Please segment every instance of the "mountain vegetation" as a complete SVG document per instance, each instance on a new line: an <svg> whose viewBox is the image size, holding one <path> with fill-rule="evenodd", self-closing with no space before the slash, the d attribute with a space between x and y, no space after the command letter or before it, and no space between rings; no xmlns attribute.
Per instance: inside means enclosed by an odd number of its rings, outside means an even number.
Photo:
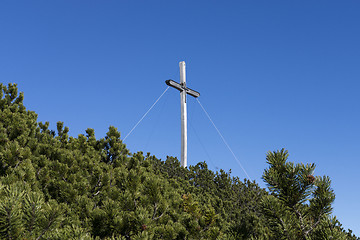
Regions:
<svg viewBox="0 0 360 240"><path fill-rule="evenodd" d="M111 125L105 137L97 139L93 129L88 129L77 137L69 136L69 128L58 122L56 131L49 129L49 122L38 122L36 113L27 110L23 104L24 93L19 93L16 84L0 85L0 239L85 239L260 239L292 239L300 240L335 239L359 239L349 230L344 230L338 220L332 216L332 204L335 198L329 176L313 176L315 164L295 164L288 161L288 152L283 149L268 153L266 159L269 166L264 172L263 178L269 189L264 189L254 182L240 179L223 170L216 172L210 170L204 161L188 168L182 168L178 160L170 156L164 161L143 152L130 153L121 139L117 129Z"/></svg>

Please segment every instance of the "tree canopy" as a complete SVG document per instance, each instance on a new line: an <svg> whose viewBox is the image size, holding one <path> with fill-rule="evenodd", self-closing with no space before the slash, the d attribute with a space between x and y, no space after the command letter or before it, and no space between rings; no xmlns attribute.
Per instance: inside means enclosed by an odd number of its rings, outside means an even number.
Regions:
<svg viewBox="0 0 360 240"><path fill-rule="evenodd" d="M287 161L289 153L284 149L268 153L266 159L270 167L264 171L263 179L267 184L268 190L260 188L256 182L231 176L231 172L222 171L212 172L204 161L188 168L182 168L178 159L170 156L163 161L150 154L130 153L120 138L120 132L111 125L105 137L97 139L94 130L89 128L76 137L69 136L69 128L58 122L56 131L49 129L49 122L37 122L37 114L26 109L23 104L24 94L18 93L17 84L0 85L0 239L7 239L261 239L359 239L350 231L345 231L338 220L331 216L332 206L335 196L330 184L330 178L326 176L313 176L315 164L295 164Z"/></svg>

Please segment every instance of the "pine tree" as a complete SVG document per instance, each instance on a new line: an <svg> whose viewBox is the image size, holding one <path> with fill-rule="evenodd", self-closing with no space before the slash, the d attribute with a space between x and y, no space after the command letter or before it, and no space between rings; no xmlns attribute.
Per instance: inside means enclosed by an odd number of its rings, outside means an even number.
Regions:
<svg viewBox="0 0 360 240"><path fill-rule="evenodd" d="M49 122L37 122L37 116L34 112L26 110L23 104L24 93L18 93L16 84L0 85L0 239L85 239L234 239L344 239L359 240L349 231L344 231L339 221L329 216L334 196L328 177L313 177L314 165L295 164L286 162L288 153L284 150L268 154L267 160L271 167L264 172L264 179L268 184L270 194L253 182L231 176L231 170L215 172L210 170L204 161L188 168L181 167L178 159L169 156L164 162L148 153L145 157L142 152L130 153L120 138L120 132L111 125L105 137L99 139L95 138L95 131L89 127L84 133L74 137L69 135L69 128L62 122L57 122L56 131L49 129Z"/></svg>
<svg viewBox="0 0 360 240"><path fill-rule="evenodd" d="M269 189L270 195L264 197L262 201L263 211L269 220L269 226L273 234L273 238L280 239L301 239L305 240L312 239L331 239L331 237L338 239L343 239L336 235L339 229L332 223L333 228L329 228L331 221L330 215L332 211L332 204L335 198L335 194L331 188L331 182L328 176L318 177L313 176L315 164L295 164L287 161L289 155L287 151L283 149L279 151L269 152L267 156L267 163L271 166L263 173L263 178ZM335 231L330 230L335 229Z"/></svg>

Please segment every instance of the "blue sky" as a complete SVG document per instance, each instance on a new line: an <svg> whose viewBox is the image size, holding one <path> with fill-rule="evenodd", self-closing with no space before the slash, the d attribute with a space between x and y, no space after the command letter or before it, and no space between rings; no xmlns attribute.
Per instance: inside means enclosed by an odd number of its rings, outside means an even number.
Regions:
<svg viewBox="0 0 360 240"><path fill-rule="evenodd" d="M351 228L359 237L360 187L358 178L360 137L359 89L360 66L360 1L114 1L13 1L5 0L0 2L0 83L16 82L25 95L25 105L39 115L39 121L49 121L54 130L57 121L63 121L73 136L84 133L86 128L94 128L97 138L103 137L110 125L115 125L124 137L166 88L164 81L168 79L179 81L179 61L186 61L188 86L202 93L199 99L252 179L264 187L261 177L266 166L265 157L267 152L283 148L289 149L290 161L317 164L316 175L329 175L336 194L334 213L346 228ZM150 152L163 160L168 155L180 157L180 98L177 90L169 89L163 97L143 121L125 141L131 152ZM189 96L188 101L189 129L188 163L194 165L200 161L206 161L211 169L232 169L233 176L246 177L195 100Z"/></svg>

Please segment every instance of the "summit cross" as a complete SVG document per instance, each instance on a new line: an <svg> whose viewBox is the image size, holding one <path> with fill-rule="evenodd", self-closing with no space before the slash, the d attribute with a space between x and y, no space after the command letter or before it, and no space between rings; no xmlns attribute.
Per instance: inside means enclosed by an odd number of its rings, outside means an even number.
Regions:
<svg viewBox="0 0 360 240"><path fill-rule="evenodd" d="M185 62L183 61L179 63L180 73L180 83L178 83L170 79L165 81L166 84L180 91L181 113L181 166L186 168L187 166L187 114L186 95L188 94L196 98L200 96L200 93L191 89L186 86L186 73Z"/></svg>

